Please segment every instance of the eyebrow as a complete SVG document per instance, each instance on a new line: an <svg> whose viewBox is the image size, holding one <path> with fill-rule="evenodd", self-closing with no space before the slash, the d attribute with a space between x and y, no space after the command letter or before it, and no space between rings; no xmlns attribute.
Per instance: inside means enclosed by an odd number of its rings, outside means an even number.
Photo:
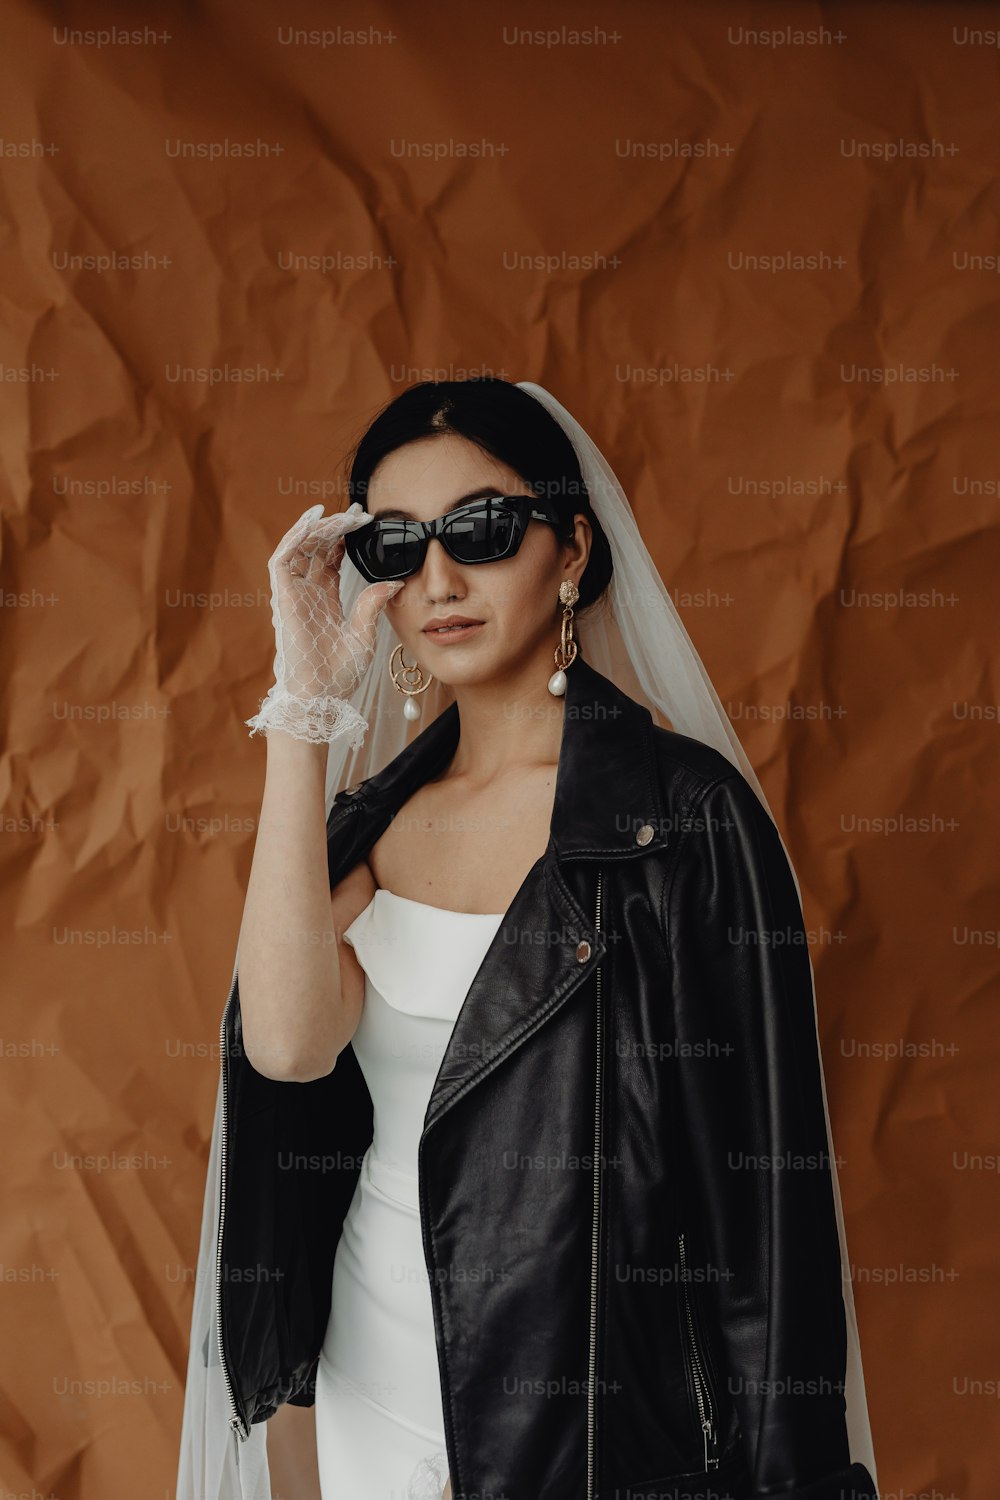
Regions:
<svg viewBox="0 0 1000 1500"><path fill-rule="evenodd" d="M486 485L470 492L446 506L443 513L448 513L474 500L502 496L505 492L502 487ZM390 508L372 513L375 519L418 519L409 512L400 508Z"/></svg>

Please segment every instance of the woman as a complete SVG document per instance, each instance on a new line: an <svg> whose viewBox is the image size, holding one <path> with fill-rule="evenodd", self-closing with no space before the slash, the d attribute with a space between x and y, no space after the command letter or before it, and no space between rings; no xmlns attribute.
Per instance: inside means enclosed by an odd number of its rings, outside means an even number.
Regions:
<svg viewBox="0 0 1000 1500"><path fill-rule="evenodd" d="M644 548L617 480L572 417L541 387L495 380L414 386L381 413L360 443L351 472L352 509L324 520L318 506L293 526L271 559L276 681L250 725L268 736L267 779L233 985L222 1024L223 1064L199 1264L218 1273L196 1296L179 1495L269 1496L264 1430L279 1407L314 1407L322 1500L397 1496L666 1494L866 1500L876 1495L871 1443L816 1030L807 948L769 946L765 929L802 928L795 881L749 765ZM452 700L409 745L405 723L442 684ZM341 608L344 553L366 586ZM734 1146L766 1163L732 1171ZM779 1149L807 1167L775 1170ZM758 938L733 947L736 922Z"/></svg>

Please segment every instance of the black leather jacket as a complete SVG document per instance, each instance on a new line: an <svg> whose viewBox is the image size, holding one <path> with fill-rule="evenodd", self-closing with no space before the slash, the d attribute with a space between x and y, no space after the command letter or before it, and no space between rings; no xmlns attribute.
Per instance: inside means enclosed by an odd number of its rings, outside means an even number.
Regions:
<svg viewBox="0 0 1000 1500"><path fill-rule="evenodd" d="M850 1461L843 1398L847 1336L803 917L777 831L743 776L716 750L666 729L579 656L569 672L549 846L524 879L469 989L432 1089L419 1146L420 1216L433 1311L449 1466L455 1500L484 1496L529 1500L782 1496L786 1500L878 1500L868 1469ZM218 1267L219 1345L237 1441L286 1401L309 1407L330 1310L333 1257L373 1128L372 1101L351 1045L329 1075L302 1085L260 1076L244 1056L237 978L221 1026L224 1130ZM327 824L330 888L363 858L413 791L451 761L460 727L453 703L377 775L337 795Z"/></svg>

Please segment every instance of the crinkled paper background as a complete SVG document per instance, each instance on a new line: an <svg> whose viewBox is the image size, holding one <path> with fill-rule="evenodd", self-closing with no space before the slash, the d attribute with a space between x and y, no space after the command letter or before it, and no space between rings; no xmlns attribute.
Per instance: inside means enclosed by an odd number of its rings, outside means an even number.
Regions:
<svg viewBox="0 0 1000 1500"><path fill-rule="evenodd" d="M964 4L459 5L17 4L6 6L2 61L2 485L3 1277L2 1492L71 1500L173 1494L201 1197L217 1078L216 1034L232 966L266 757L244 726L270 681L272 642L265 563L280 533L316 498L342 507L341 458L381 404L417 378L488 371L547 384L611 455L659 566L765 787L803 884L882 1495L991 1496L996 1477L996 904L997 592L1000 10Z"/></svg>

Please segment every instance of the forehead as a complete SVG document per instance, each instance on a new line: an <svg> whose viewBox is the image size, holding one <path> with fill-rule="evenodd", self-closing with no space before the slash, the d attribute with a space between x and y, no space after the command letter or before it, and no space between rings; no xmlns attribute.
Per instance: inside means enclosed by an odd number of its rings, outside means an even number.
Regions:
<svg viewBox="0 0 1000 1500"><path fill-rule="evenodd" d="M449 433L415 440L387 455L377 466L370 480L368 492L368 508L372 515L391 509L399 509L416 518L429 519L478 492L508 493L523 491L523 484L517 472L463 437Z"/></svg>

